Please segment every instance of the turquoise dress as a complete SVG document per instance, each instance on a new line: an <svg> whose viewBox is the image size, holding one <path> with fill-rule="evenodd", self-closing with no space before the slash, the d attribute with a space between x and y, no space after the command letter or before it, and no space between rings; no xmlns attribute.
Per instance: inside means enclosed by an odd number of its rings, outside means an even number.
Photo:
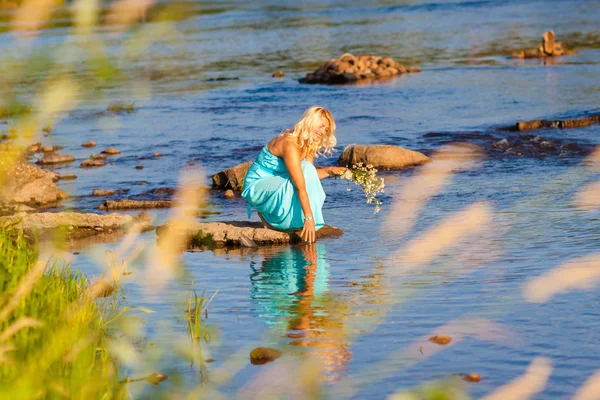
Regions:
<svg viewBox="0 0 600 400"><path fill-rule="evenodd" d="M304 214L297 194L297 190L292 181L283 160L275 156L264 146L245 176L242 197L248 201L248 215L249 219L253 208L259 211L268 224L278 230L301 229L304 224ZM317 230L324 225L322 208L326 196L323 189L316 169L312 163L302 160L301 166L314 219Z"/></svg>

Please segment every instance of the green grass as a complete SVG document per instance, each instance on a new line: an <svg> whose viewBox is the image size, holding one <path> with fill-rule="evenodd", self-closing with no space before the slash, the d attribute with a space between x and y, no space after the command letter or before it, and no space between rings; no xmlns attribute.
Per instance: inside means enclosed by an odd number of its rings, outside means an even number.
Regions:
<svg viewBox="0 0 600 400"><path fill-rule="evenodd" d="M6 120L18 116L27 114L31 112L31 106L24 104L15 102L7 105L5 104L0 105L0 120Z"/></svg>
<svg viewBox="0 0 600 400"><path fill-rule="evenodd" d="M36 276L29 288L25 283L36 269L38 253L21 233L0 228L0 366L0 398L21 399L39 398L52 399L74 398L81 399L125 399L127 395L127 385L120 384L119 365L107 350L108 337L105 316L109 311L114 313L115 305L109 300L98 301L86 294L88 282L81 273L71 270L69 265L57 262L49 264L45 273Z"/></svg>

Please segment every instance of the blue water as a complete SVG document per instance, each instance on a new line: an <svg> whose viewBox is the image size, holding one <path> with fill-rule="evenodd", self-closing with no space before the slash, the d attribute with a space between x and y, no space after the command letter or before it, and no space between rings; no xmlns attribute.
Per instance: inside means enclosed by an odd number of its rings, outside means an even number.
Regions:
<svg viewBox="0 0 600 400"><path fill-rule="evenodd" d="M141 59L128 66L133 77L138 69L155 71L151 99L139 98L129 90L107 89L105 98L83 105L65 118L44 142L66 146L64 151L81 159L110 145L122 150L105 168L81 171L76 165L60 168L60 173L77 173L79 179L58 184L72 196L62 208L95 211L102 200L89 196L94 188L129 189L128 198L156 188L177 186L181 168L200 167L207 176L224 168L253 159L267 140L294 123L308 106L318 104L330 108L337 122L338 151L350 144L395 144L430 154L446 142L467 141L484 147L487 155L473 170L457 172L452 182L426 205L407 237L392 236L382 227L401 188L419 169L382 173L387 185L382 212L375 216L358 191L347 191L345 182L325 180L325 221L344 230L343 237L323 240L314 248L299 246L271 248L249 253L210 251L182 254L185 274L158 291L145 286L143 257L130 267L134 274L123 279L129 303L156 310L147 316L147 355L162 350L153 368L182 376L187 388L210 379L228 358L240 351L245 361L251 348L261 345L281 347L286 355L272 366L311 359L324 370L328 392L337 397L350 387L355 398L384 398L395 391L463 373L478 372L483 381L467 385L474 399L521 375L535 356L548 356L554 368L547 386L537 398L568 398L597 368L598 288L562 294L541 305L526 302L521 291L526 282L574 257L594 253L600 238L597 213L586 213L572 206L573 193L598 176L583 167L584 155L505 156L492 152L489 144L510 134L499 128L536 118L574 118L600 111L600 3L596 1L327 1L196 2L191 16L177 26L183 39L168 46L157 44L153 54L160 62ZM390 254L475 201L488 201L494 212L492 223L456 250L446 252L423 270L403 275L401 262ZM301 85L296 80L328 59L347 52L386 55L406 64L420 66L422 71L370 86L337 86ZM511 332L509 341L493 342L469 337L433 355L414 360L402 350L449 322L468 317L484 318L503 325ZM203 357L217 360L200 368L174 349L187 346L183 298L192 287L208 296L219 290L209 306L210 343L203 342ZM579 51L552 63L508 59L511 51L535 46L548 28ZM599 143L600 125L580 129L535 131L542 137L591 148ZM205 220L244 220L247 213L243 199L224 200L219 192L209 192L210 210L221 212ZM99 245L70 256L74 266L92 274L101 274L105 249L114 249L118 243ZM219 389L232 396L269 366L246 365ZM121 116L99 115L110 99L136 100L136 113ZM48 29L39 41L50 49L65 39L65 29ZM169 217L166 210L150 212L158 224ZM153 232L142 235L141 241L152 247L156 238ZM97 149L83 149L79 145L90 138L98 143ZM0 48L11 49L11 37L1 35ZM285 71L284 79L270 78L274 70ZM165 157L139 160L157 152ZM231 80L208 81L221 76ZM390 356L395 363L381 363Z"/></svg>

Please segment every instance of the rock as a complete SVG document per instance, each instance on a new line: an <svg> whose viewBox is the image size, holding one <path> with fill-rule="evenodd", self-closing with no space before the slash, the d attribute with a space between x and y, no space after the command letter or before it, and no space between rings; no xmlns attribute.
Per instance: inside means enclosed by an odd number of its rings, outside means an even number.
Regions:
<svg viewBox="0 0 600 400"><path fill-rule="evenodd" d="M83 161L82 161L80 165L80 168L84 168L101 167L105 165L105 161L101 160L94 159L90 160L91 159L87 159Z"/></svg>
<svg viewBox="0 0 600 400"><path fill-rule="evenodd" d="M105 210L116 210L139 209L167 208L172 207L172 201L158 200L151 201L145 200L134 200L125 199L116 201L108 200L102 205L98 209Z"/></svg>
<svg viewBox="0 0 600 400"><path fill-rule="evenodd" d="M96 142L92 141L93 140L89 140L85 142L80 146L87 148L95 147L96 146Z"/></svg>
<svg viewBox="0 0 600 400"><path fill-rule="evenodd" d="M408 72L420 72L420 68L410 67L408 68L388 57L377 57L370 55L362 55L356 56L348 53L343 55L338 59L332 59L323 64L316 70L307 74L305 78L300 79L300 83L344 84L364 82L375 79L382 79L391 77Z"/></svg>
<svg viewBox="0 0 600 400"><path fill-rule="evenodd" d="M53 151L58 151L64 149L64 146L58 145L53 145L52 147Z"/></svg>
<svg viewBox="0 0 600 400"><path fill-rule="evenodd" d="M53 181L55 174L45 171L30 163L20 159L13 163L9 163L9 158L0 153L0 181L4 183L0 187L0 199L9 202L39 204L39 205L53 203L63 199L67 198L66 193L59 189Z"/></svg>
<svg viewBox="0 0 600 400"><path fill-rule="evenodd" d="M554 51L555 43L555 35L553 31L551 30L552 31L545 32L543 35L543 51L548 55L552 55Z"/></svg>
<svg viewBox="0 0 600 400"><path fill-rule="evenodd" d="M160 153L154 153L154 157L157 158L161 157L164 155Z"/></svg>
<svg viewBox="0 0 600 400"><path fill-rule="evenodd" d="M162 188L157 188L145 193L146 194L158 196L164 195L171 196L175 195L177 193L177 189L176 188L168 187L160 187Z"/></svg>
<svg viewBox="0 0 600 400"><path fill-rule="evenodd" d="M567 120L542 120L520 121L516 123L515 129L518 131L523 131L540 129L545 128L551 128L570 129L586 127L591 125L591 124L600 122L600 114L596 114L577 119Z"/></svg>
<svg viewBox="0 0 600 400"><path fill-rule="evenodd" d="M43 157L37 161L37 164L44 165L50 165L68 163L75 161L75 157L68 155L52 152L54 153L45 153Z"/></svg>
<svg viewBox="0 0 600 400"><path fill-rule="evenodd" d="M241 235L255 242L259 246L300 242L301 238L295 233L287 233L264 228L260 222L245 222L240 221L222 222L200 222L194 221L189 228L189 231L180 233L189 237L188 246L190 248L201 246L212 247L235 246L241 246ZM326 225L316 232L317 239L341 236L343 233L339 228ZM171 222L167 223L157 228L157 234L159 238L169 232Z"/></svg>
<svg viewBox="0 0 600 400"><path fill-rule="evenodd" d="M527 49L511 53L513 58L542 58L559 56L570 53L566 49L565 43L557 42L555 40L555 35L553 31L548 31L543 34L542 42L535 48Z"/></svg>
<svg viewBox="0 0 600 400"><path fill-rule="evenodd" d="M95 154L91 156L91 159L96 160L104 160L108 157L107 156L106 154Z"/></svg>
<svg viewBox="0 0 600 400"><path fill-rule="evenodd" d="M452 340L453 339L449 336L445 335L437 335L430 337L428 340L439 345L445 345L449 344Z"/></svg>
<svg viewBox="0 0 600 400"><path fill-rule="evenodd" d="M110 155L116 155L120 154L120 151L117 149L113 147L109 147L102 151L102 153Z"/></svg>
<svg viewBox="0 0 600 400"><path fill-rule="evenodd" d="M212 186L215 188L223 189L242 190L244 178L249 168L253 163L250 161L225 170L213 175L212 178Z"/></svg>
<svg viewBox="0 0 600 400"><path fill-rule="evenodd" d="M371 164L375 168L395 169L415 165L419 165L429 161L430 158L421 153L403 148L399 146L387 145L351 145L345 148L338 161L339 166L352 166L362 162L365 165Z"/></svg>
<svg viewBox="0 0 600 400"><path fill-rule="evenodd" d="M225 199L232 199L236 196L235 195L233 191L234 190L229 189L225 191L223 196L224 196Z"/></svg>
<svg viewBox="0 0 600 400"><path fill-rule="evenodd" d="M135 168L139 170L144 169L144 166L140 164L136 165Z"/></svg>
<svg viewBox="0 0 600 400"><path fill-rule="evenodd" d="M77 179L77 175L73 174L64 174L59 176L59 180L73 180Z"/></svg>
<svg viewBox="0 0 600 400"><path fill-rule="evenodd" d="M18 229L30 231L44 232L72 226L79 229L88 228L92 229L97 228L104 231L123 229L135 222L134 217L130 215L114 213L108 214L80 213L69 212L53 213L37 213L26 217L18 221L14 226ZM14 222L14 219L8 220L1 217L0 221L5 222Z"/></svg>
<svg viewBox="0 0 600 400"><path fill-rule="evenodd" d="M94 189L92 193L92 196L102 197L105 196L111 196L115 194L116 192L117 191L113 190L95 189Z"/></svg>
<svg viewBox="0 0 600 400"><path fill-rule="evenodd" d="M8 204L0 201L0 216L5 216L12 215L20 213L27 213L36 212L37 210L31 207L27 206L23 204Z"/></svg>
<svg viewBox="0 0 600 400"><path fill-rule="evenodd" d="M499 141L494 143L492 146L495 148L496 148L504 150L509 148L510 146L510 144L507 139L503 139Z"/></svg>
<svg viewBox="0 0 600 400"><path fill-rule="evenodd" d="M162 382L168 379L168 375L165 374L160 372L153 372L145 378L145 380L155 385L159 385Z"/></svg>
<svg viewBox="0 0 600 400"><path fill-rule="evenodd" d="M49 153L54 152L54 148L51 146L44 146L43 145L42 150L45 153Z"/></svg>
<svg viewBox="0 0 600 400"><path fill-rule="evenodd" d="M274 361L282 356L283 353L277 349L265 347L257 347L251 351L250 356L250 360L253 365L262 365Z"/></svg>
<svg viewBox="0 0 600 400"><path fill-rule="evenodd" d="M286 75L281 71L275 71L272 75L272 77L279 78L283 77Z"/></svg>
<svg viewBox="0 0 600 400"><path fill-rule="evenodd" d="M481 378L479 374L475 373L472 373L468 374L464 374L463 376L463 380L469 382L480 382L481 380Z"/></svg>
<svg viewBox="0 0 600 400"><path fill-rule="evenodd" d="M41 143L34 143L27 147L26 151L29 153L37 153L42 151L42 148Z"/></svg>
<svg viewBox="0 0 600 400"><path fill-rule="evenodd" d="M93 298L102 298L109 297L115 290L113 286L103 280L99 280L90 285L88 291L89 295Z"/></svg>

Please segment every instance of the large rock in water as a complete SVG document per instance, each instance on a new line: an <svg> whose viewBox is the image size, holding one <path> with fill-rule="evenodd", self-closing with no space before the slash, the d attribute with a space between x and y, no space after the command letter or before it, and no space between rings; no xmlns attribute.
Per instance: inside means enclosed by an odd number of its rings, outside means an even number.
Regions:
<svg viewBox="0 0 600 400"><path fill-rule="evenodd" d="M212 176L212 184L214 188L238 190L242 190L243 186L243 182L246 174L253 162L250 161L233 167L220 172Z"/></svg>
<svg viewBox="0 0 600 400"><path fill-rule="evenodd" d="M256 222L230 221L232 222L193 222L187 232L177 232L188 237L188 248L208 247L241 246L245 238L249 239L258 245L288 244L301 241L300 237L296 234L277 231L263 228L262 223ZM316 238L335 237L344 234L339 228L326 225L316 232ZM157 232L159 239L169 233L172 225L169 221L166 224L158 227Z"/></svg>
<svg viewBox="0 0 600 400"><path fill-rule="evenodd" d="M12 163L0 152L0 200L7 202L34 204L43 204L54 203L60 200L67 198L67 194L58 188L53 181L55 174L51 172L45 171L28 162L21 160Z"/></svg>
<svg viewBox="0 0 600 400"><path fill-rule="evenodd" d="M403 148L399 146L389 145L351 145L345 148L337 163L342 166L352 166L361 163L365 165L371 164L374 168L393 169L403 168L408 166L417 165L430 161L430 158L421 153Z"/></svg>

